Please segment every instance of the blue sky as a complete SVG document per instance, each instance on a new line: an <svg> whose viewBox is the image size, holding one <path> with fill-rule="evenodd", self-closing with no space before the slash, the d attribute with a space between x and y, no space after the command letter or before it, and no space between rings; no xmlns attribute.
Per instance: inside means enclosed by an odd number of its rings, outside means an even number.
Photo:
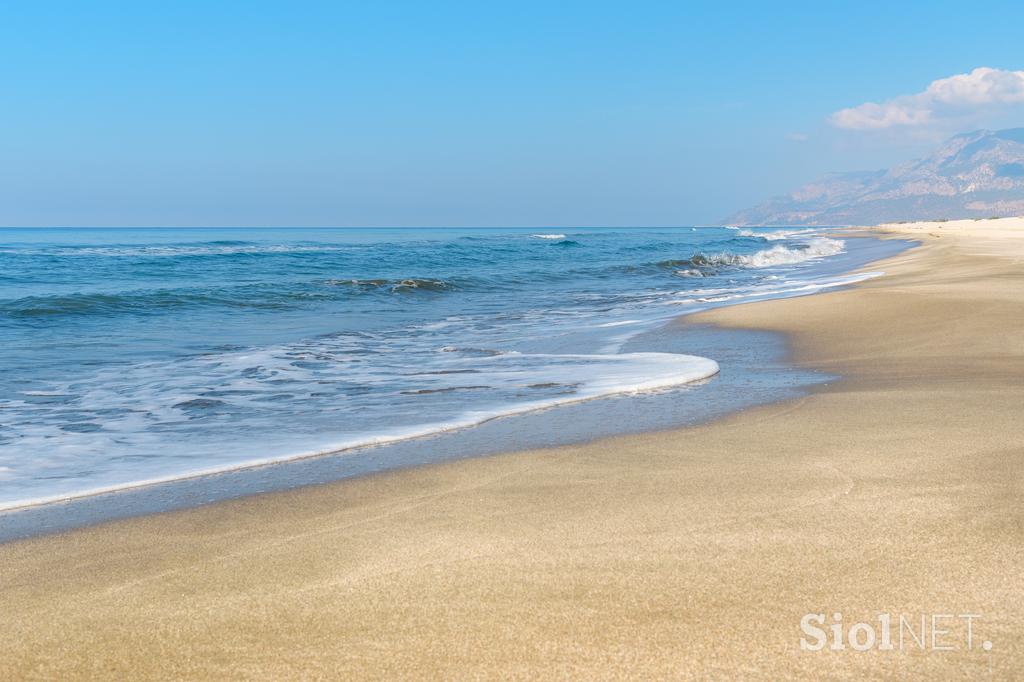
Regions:
<svg viewBox="0 0 1024 682"><path fill-rule="evenodd" d="M1011 72L1024 68L1020 29L1024 22L1024 3L917 3L451 2L6 3L0 12L0 225L665 225L714 223L732 211L807 182L823 171L883 167L924 152L942 137L966 127L1024 125L1020 103L959 107L958 115L880 129L842 128L829 116L867 102L910 102L932 82L984 66Z"/></svg>

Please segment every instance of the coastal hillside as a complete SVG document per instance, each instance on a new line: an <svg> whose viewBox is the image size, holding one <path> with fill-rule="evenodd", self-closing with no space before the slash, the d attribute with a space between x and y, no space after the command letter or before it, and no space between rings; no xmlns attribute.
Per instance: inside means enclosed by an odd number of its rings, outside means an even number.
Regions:
<svg viewBox="0 0 1024 682"><path fill-rule="evenodd" d="M777 197L731 216L724 222L731 225L819 225L872 224L897 221L955 219L1018 215L1024 212L1024 127L998 131L981 130L955 136L930 155L888 170L830 173L784 197Z"/></svg>

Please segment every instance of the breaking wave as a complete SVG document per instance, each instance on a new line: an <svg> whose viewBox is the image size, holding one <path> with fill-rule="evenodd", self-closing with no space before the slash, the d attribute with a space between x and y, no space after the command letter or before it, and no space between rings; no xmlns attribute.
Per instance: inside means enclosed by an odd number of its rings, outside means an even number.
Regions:
<svg viewBox="0 0 1024 682"><path fill-rule="evenodd" d="M815 237L806 243L793 246L778 245L750 254L721 253L713 254L698 253L688 259L663 261L659 266L672 268L680 267L676 274L687 276L694 276L693 269L729 266L752 268L762 268L783 265L791 265L839 254L844 250L845 243L841 240L826 237Z"/></svg>

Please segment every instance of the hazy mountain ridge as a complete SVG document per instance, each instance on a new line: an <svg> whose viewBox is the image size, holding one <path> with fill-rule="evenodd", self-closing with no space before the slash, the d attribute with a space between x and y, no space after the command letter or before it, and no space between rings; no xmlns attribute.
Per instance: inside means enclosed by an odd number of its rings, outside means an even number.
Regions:
<svg viewBox="0 0 1024 682"><path fill-rule="evenodd" d="M835 173L828 174L784 197L778 197L730 216L725 222L732 225L820 225L865 224L905 220L975 218L1024 214L1024 127L998 131L981 130L955 136L928 157L906 163L888 170Z"/></svg>

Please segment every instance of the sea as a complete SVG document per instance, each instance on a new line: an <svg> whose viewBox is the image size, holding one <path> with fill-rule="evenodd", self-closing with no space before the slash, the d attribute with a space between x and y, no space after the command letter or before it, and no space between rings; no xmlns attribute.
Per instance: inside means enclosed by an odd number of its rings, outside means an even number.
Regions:
<svg viewBox="0 0 1024 682"><path fill-rule="evenodd" d="M550 432L579 404L639 395L667 395L679 411L673 392L702 387L689 412L716 401L727 406L743 400L718 374L741 365L756 373L761 336L729 348L698 335L675 334L671 344L638 343L638 339L678 325L678 317L711 307L832 290L880 274L862 266L895 253L906 244L847 236L833 229L700 227L634 228L185 229L0 228L0 511L322 456L358 452L377 469L389 468L387 444L470 430L486 423L543 412ZM641 420L603 415L598 428L566 428L568 440L632 429ZM489 449L506 450L522 446L513 423ZM560 441L549 432L544 443Z"/></svg>

